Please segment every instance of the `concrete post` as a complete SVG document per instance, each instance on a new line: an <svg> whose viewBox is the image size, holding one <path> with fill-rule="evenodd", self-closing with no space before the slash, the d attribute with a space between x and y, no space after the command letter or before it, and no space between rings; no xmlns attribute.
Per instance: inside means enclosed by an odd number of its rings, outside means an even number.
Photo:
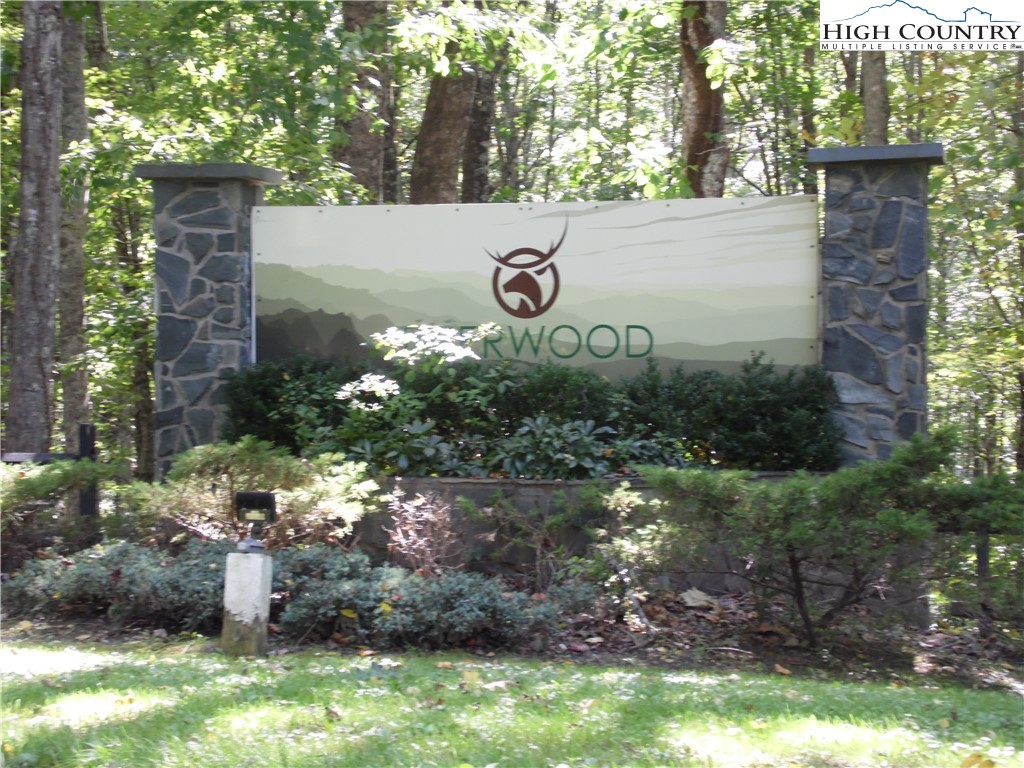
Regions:
<svg viewBox="0 0 1024 768"><path fill-rule="evenodd" d="M215 442L220 435L225 404L223 381L233 372L254 361L253 338L253 294L251 246L251 208L262 203L262 186L280 183L282 175L275 170L244 164L170 164L136 166L136 176L153 180L157 326L155 383L156 387L156 460L158 476L164 473L172 456L194 446Z"/></svg>
<svg viewBox="0 0 1024 768"><path fill-rule="evenodd" d="M225 580L223 626L221 636L221 648L224 653L233 656L261 656L267 653L267 627L269 619L273 561L269 555L262 553L239 553L228 553Z"/></svg>
<svg viewBox="0 0 1024 768"><path fill-rule="evenodd" d="M811 149L808 163L825 172L824 229L821 250L821 361L835 381L840 401L833 415L844 430L843 461L848 465L864 460L888 458L895 443L926 431L927 400L926 389L927 262L927 174L929 166L944 162L940 144L919 144Z"/></svg>

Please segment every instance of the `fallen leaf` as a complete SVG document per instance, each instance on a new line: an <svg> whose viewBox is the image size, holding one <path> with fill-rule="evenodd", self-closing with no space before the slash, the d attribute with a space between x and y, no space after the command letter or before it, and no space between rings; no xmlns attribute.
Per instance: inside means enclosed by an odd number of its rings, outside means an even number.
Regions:
<svg viewBox="0 0 1024 768"><path fill-rule="evenodd" d="M585 639L585 642L592 645L596 645L604 643L604 638L596 636Z"/></svg>
<svg viewBox="0 0 1024 768"><path fill-rule="evenodd" d="M343 716L343 712L340 708L335 705L325 705L325 711L328 717L332 719L341 719Z"/></svg>
<svg viewBox="0 0 1024 768"><path fill-rule="evenodd" d="M454 666L452 662L446 661L435 662L435 667L441 669L452 669Z"/></svg>
<svg viewBox="0 0 1024 768"><path fill-rule="evenodd" d="M789 675L793 673L788 669L781 665L776 663L774 667L775 672L782 675Z"/></svg>
<svg viewBox="0 0 1024 768"><path fill-rule="evenodd" d="M685 605L691 608L713 608L716 604L713 598L697 588L691 588L680 595Z"/></svg>
<svg viewBox="0 0 1024 768"><path fill-rule="evenodd" d="M361 657L367 657L375 655L376 651L369 649L360 650L358 655Z"/></svg>
<svg viewBox="0 0 1024 768"><path fill-rule="evenodd" d="M463 670L462 681L464 685L475 685L480 683L481 678L478 672L471 670Z"/></svg>
<svg viewBox="0 0 1024 768"><path fill-rule="evenodd" d="M340 609L339 614L347 618L353 619L357 619L358 615L356 611L350 608Z"/></svg>
<svg viewBox="0 0 1024 768"><path fill-rule="evenodd" d="M950 727L950 721L946 718L941 718L938 723L940 727L945 729Z"/></svg>

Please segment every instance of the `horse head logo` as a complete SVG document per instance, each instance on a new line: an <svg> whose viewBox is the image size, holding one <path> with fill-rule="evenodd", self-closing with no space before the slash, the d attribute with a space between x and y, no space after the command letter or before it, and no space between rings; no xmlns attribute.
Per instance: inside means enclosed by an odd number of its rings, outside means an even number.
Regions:
<svg viewBox="0 0 1024 768"><path fill-rule="evenodd" d="M530 247L517 248L504 255L487 252L497 263L492 279L492 289L497 302L509 314L520 319L530 319L540 316L552 306L557 297L560 286L559 272L552 260L565 239L568 225L567 221L561 237L557 243L553 243L546 253ZM514 307L509 298L518 296L518 302ZM509 271L516 273L508 278Z"/></svg>

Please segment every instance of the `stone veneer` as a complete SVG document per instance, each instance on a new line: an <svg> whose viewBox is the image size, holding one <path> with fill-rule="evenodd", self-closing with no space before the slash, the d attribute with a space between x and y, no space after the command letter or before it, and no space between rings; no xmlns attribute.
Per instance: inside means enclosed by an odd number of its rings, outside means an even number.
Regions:
<svg viewBox="0 0 1024 768"><path fill-rule="evenodd" d="M889 457L894 444L926 430L927 402L926 382L927 270L927 173L930 165L943 162L943 149L937 144L811 149L808 159L812 166L825 169L823 240L821 250L821 304L822 364L835 380L839 401L833 416L843 429L843 464Z"/></svg>
<svg viewBox="0 0 1024 768"><path fill-rule="evenodd" d="M224 406L224 380L232 373L254 361L252 271L250 215L253 206L262 204L262 186L281 182L280 172L246 164L170 164L136 166L136 176L153 181L157 328L155 384L156 390L156 458L158 475L163 473L174 455L195 446L215 442L220 436Z"/></svg>

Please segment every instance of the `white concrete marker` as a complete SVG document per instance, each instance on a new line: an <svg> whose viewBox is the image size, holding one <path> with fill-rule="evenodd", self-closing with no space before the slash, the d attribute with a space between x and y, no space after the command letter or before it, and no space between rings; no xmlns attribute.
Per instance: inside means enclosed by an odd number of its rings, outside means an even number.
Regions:
<svg viewBox="0 0 1024 768"><path fill-rule="evenodd" d="M260 553L229 553L227 557L225 580L223 628L221 638L221 649L226 654L234 656L261 656L267 653L267 628L269 617L273 562L271 556Z"/></svg>

